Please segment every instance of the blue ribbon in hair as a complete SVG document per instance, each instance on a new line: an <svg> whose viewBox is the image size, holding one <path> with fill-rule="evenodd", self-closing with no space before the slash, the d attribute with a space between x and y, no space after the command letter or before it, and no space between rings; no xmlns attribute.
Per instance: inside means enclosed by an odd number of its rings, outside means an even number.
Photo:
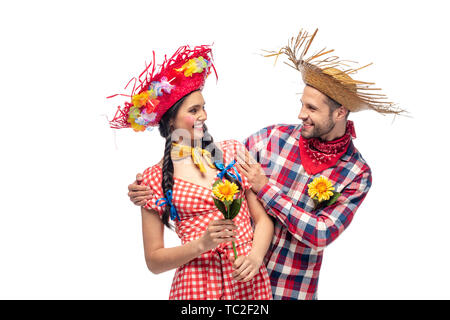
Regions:
<svg viewBox="0 0 450 320"><path fill-rule="evenodd" d="M240 182L242 182L241 176L240 176L238 172L234 166L236 164L236 160L233 160L230 164L225 167L222 163L216 162L214 162L215 166L222 171L216 176L221 179L225 176L226 172L227 173L232 177ZM229 172L230 169L233 169L235 173Z"/></svg>
<svg viewBox="0 0 450 320"><path fill-rule="evenodd" d="M179 219L177 220L180 221L180 219L176 209L172 201L172 190L168 190L166 193L166 198L163 197L158 199L156 202L156 205L163 207L166 203L167 204L170 206L170 216L171 220ZM159 204L157 203L161 201L161 203Z"/></svg>

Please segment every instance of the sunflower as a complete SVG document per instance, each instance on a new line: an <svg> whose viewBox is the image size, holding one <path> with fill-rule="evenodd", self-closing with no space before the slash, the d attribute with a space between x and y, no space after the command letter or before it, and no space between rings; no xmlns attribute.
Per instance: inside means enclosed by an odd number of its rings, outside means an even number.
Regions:
<svg viewBox="0 0 450 320"><path fill-rule="evenodd" d="M213 188L213 193L219 200L223 201L227 200L229 201L233 201L233 197L239 190L238 186L234 183L229 182L231 181L225 180L225 182L220 182L216 184Z"/></svg>
<svg viewBox="0 0 450 320"><path fill-rule="evenodd" d="M316 178L309 184L308 185L308 193L310 197L314 199L316 196L316 199L320 202L324 200L329 200L331 196L333 196L334 187L333 187L331 182L325 177L323 176L319 176L321 177Z"/></svg>

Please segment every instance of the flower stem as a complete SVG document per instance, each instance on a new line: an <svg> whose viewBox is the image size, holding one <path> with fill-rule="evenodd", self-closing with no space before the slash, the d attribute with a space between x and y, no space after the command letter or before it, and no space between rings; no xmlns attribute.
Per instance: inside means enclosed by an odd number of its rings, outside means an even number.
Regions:
<svg viewBox="0 0 450 320"><path fill-rule="evenodd" d="M233 240L232 242L234 254L235 261L236 260L238 256L237 257L237 252L235 243Z"/></svg>

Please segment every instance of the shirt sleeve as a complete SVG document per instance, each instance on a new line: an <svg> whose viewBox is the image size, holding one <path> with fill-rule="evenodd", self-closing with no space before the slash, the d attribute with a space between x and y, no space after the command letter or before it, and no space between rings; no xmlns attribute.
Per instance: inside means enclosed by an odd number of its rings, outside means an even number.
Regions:
<svg viewBox="0 0 450 320"><path fill-rule="evenodd" d="M318 210L311 213L298 206L294 205L292 199L286 195L276 186L270 183L266 184L260 191L257 196L263 203L268 213L285 225L291 234L297 239L309 247L317 251L322 250L339 236L351 222L356 211L366 196L371 186L372 179L369 167L367 170L363 171L349 184L341 191L341 195L333 205Z"/></svg>
<svg viewBox="0 0 450 320"><path fill-rule="evenodd" d="M268 145L271 134L275 127L275 125L271 125L273 126L266 127L251 135L243 141L243 144L250 153L255 160L259 163L261 163L261 158L260 154L263 148Z"/></svg>
<svg viewBox="0 0 450 320"><path fill-rule="evenodd" d="M152 196L143 207L143 208L151 210L155 210L161 217L164 210L164 206L160 206L156 204L159 199L163 197L162 186L161 187L162 175L161 171L156 165L146 169L143 173L143 179L141 183L143 185L150 187L150 191L152 192ZM163 201L161 201L157 204L159 204Z"/></svg>

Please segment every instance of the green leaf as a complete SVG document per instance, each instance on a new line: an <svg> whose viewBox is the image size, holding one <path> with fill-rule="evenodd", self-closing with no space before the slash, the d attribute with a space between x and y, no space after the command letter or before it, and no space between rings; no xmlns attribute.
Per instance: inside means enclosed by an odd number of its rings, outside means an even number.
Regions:
<svg viewBox="0 0 450 320"><path fill-rule="evenodd" d="M334 204L337 200L341 194L342 193L336 192L335 192L332 197L328 200L328 202L327 206L330 206Z"/></svg>
<svg viewBox="0 0 450 320"><path fill-rule="evenodd" d="M230 219L234 219L236 217L240 210L242 203L243 199L241 198L233 200L233 201L230 207Z"/></svg>
<svg viewBox="0 0 450 320"><path fill-rule="evenodd" d="M218 179L213 183L212 188L214 188L217 184L222 183L222 180L220 179Z"/></svg>
<svg viewBox="0 0 450 320"><path fill-rule="evenodd" d="M232 203L232 201L227 200L223 200L223 204L224 202L225 207L229 208Z"/></svg>
<svg viewBox="0 0 450 320"><path fill-rule="evenodd" d="M342 193L337 192L332 194L334 195L328 200L317 203L314 209L316 210L320 209L333 205L337 200L341 194Z"/></svg>
<svg viewBox="0 0 450 320"><path fill-rule="evenodd" d="M218 210L222 212L225 218L227 218L228 213L227 212L226 208L223 202L213 197L213 200L215 205L218 209Z"/></svg>

